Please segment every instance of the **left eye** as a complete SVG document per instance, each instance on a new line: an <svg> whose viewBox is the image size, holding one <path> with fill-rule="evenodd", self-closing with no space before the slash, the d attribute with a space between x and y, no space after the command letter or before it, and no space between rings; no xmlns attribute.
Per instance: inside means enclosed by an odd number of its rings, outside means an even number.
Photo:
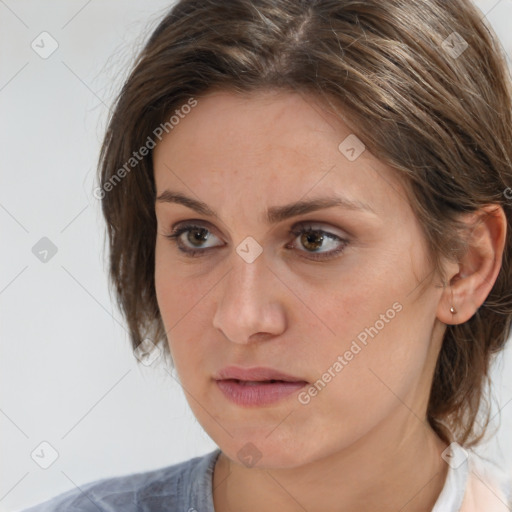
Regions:
<svg viewBox="0 0 512 512"><path fill-rule="evenodd" d="M315 260L330 259L341 253L348 244L348 240L342 238L332 233L319 229L315 229L310 225L302 225L295 229L290 230L289 234L296 236L295 240L300 237L300 243L307 251L301 251L308 254L304 258ZM221 244L205 247L203 244L209 240L212 236L216 238L206 227L198 225L183 225L174 229L171 234L164 235L174 243L180 251L191 257L203 255L211 249L221 246ZM293 243L286 246L287 249L294 249L297 247ZM186 234L185 239L181 236ZM327 250L320 250L326 248L327 244Z"/></svg>
<svg viewBox="0 0 512 512"><path fill-rule="evenodd" d="M295 230L291 230L290 233L301 239L300 240L300 244L308 250L304 251L308 254L305 258L318 260L325 259L330 259L336 256L342 252L348 244L348 240L342 238L332 233L319 229L315 229L309 225L304 225ZM327 243L327 250L323 251L319 250L325 247ZM296 248L292 244L291 248Z"/></svg>

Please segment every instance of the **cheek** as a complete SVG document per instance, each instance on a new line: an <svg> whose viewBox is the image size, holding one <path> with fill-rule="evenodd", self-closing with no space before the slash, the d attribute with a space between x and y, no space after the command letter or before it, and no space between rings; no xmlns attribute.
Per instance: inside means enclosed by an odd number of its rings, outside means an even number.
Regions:
<svg viewBox="0 0 512 512"><path fill-rule="evenodd" d="M172 267L165 258L162 249L159 249L159 243L157 242L155 253L155 290L158 305L167 333L175 323L175 316L178 314L177 309L178 303L177 298L181 283L177 282Z"/></svg>
<svg viewBox="0 0 512 512"><path fill-rule="evenodd" d="M183 264L172 263L173 259L166 257L165 250L158 250L158 242L157 244L155 262L155 289L157 301L167 335L168 343L174 364L183 382L195 373L188 371L191 367L200 365L204 368L202 361L206 356L206 352L202 346L202 338L201 333L205 332L208 315L205 310L208 302L208 296L207 291L214 285L206 275L193 278L183 272Z"/></svg>
<svg viewBox="0 0 512 512"><path fill-rule="evenodd" d="M322 401L340 404L340 411L350 411L356 415L374 414L365 409L368 403L383 411L399 402L397 396L404 397L420 382L429 359L430 334L431 328L428 308L424 301L412 302L417 298L410 292L415 281L411 272L400 273L392 280L383 278L392 270L372 267L363 280L350 275L345 278L343 287L333 284L325 295L329 300L312 302L322 305L319 315L331 332L309 350L308 358L322 386L326 381L325 388L318 394L324 396ZM302 320L297 320L304 325L308 324ZM364 287L357 283L364 282Z"/></svg>
<svg viewBox="0 0 512 512"><path fill-rule="evenodd" d="M197 296L201 291L197 285L202 282L200 278L196 279L191 279L184 271L184 265L178 261L175 255L170 255L170 250L166 245L166 241L157 241L155 252L155 288L157 300L163 320L166 325L166 329L170 329L182 321L187 322L188 315L194 313L194 306L198 301Z"/></svg>
<svg viewBox="0 0 512 512"><path fill-rule="evenodd" d="M323 361L316 368L317 379L314 383L316 394L309 402L296 412L296 418L311 432L323 432L324 437L342 445L350 444L375 427L391 415L397 414L409 417L411 408L419 418L422 414L418 407L418 396L416 392L420 390L421 375L425 360L425 355L418 351L400 335L406 330L402 319L395 317L395 324L390 324L372 339L370 335L366 345L358 342L359 348L349 340L340 343L339 350L334 350L322 356ZM343 364L338 360L338 356L342 357Z"/></svg>
<svg viewBox="0 0 512 512"><path fill-rule="evenodd" d="M428 393L429 349L429 341L426 328L422 331L421 324L421 316L412 306L403 305L399 312L391 308L374 311L383 311L388 323L377 317L367 316L363 325L347 317L345 319L351 326L351 334L340 340L338 350L334 350L324 360L324 371L322 380L329 380L328 369L336 375L325 388L324 405L336 404L336 408L329 412L333 420L354 423L353 428L358 429L357 425L365 423L364 417L370 425L388 415L394 408L406 406L421 415L419 398ZM343 363L334 366L340 355Z"/></svg>

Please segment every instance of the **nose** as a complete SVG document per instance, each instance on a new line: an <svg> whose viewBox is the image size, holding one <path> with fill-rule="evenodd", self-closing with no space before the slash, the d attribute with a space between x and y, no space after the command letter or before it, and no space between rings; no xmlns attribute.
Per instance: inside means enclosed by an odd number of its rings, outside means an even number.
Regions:
<svg viewBox="0 0 512 512"><path fill-rule="evenodd" d="M273 272L268 266L263 254L251 263L246 262L235 253L233 257L233 266L225 278L221 280L218 287L219 299L213 322L214 327L219 330L232 342L242 344L250 343L263 338L271 338L282 333L286 328L286 319L282 299L279 295L282 285Z"/></svg>

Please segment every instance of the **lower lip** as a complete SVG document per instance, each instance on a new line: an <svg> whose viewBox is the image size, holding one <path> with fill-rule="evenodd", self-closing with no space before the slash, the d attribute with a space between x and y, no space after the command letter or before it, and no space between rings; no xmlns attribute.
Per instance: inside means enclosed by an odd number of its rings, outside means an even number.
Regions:
<svg viewBox="0 0 512 512"><path fill-rule="evenodd" d="M217 380L217 385L226 397L231 401L240 406L262 406L275 403L285 398L298 391L308 384L305 382L289 382L279 381L271 383L246 384L233 379Z"/></svg>

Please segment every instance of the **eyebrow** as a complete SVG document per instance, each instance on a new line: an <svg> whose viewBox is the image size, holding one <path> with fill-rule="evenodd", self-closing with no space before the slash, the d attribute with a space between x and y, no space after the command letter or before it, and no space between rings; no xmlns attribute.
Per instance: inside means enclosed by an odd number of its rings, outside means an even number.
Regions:
<svg viewBox="0 0 512 512"><path fill-rule="evenodd" d="M361 211L376 214L371 206L363 202L339 196L330 196L328 197L320 197L305 201L299 201L285 205L270 207L267 212L266 221L269 224L274 224L296 216L332 207L337 207L353 211ZM168 203L176 203L187 207L203 215L212 217L219 219L219 215L205 203L201 201L188 197L181 193L165 190L157 197L155 202Z"/></svg>

